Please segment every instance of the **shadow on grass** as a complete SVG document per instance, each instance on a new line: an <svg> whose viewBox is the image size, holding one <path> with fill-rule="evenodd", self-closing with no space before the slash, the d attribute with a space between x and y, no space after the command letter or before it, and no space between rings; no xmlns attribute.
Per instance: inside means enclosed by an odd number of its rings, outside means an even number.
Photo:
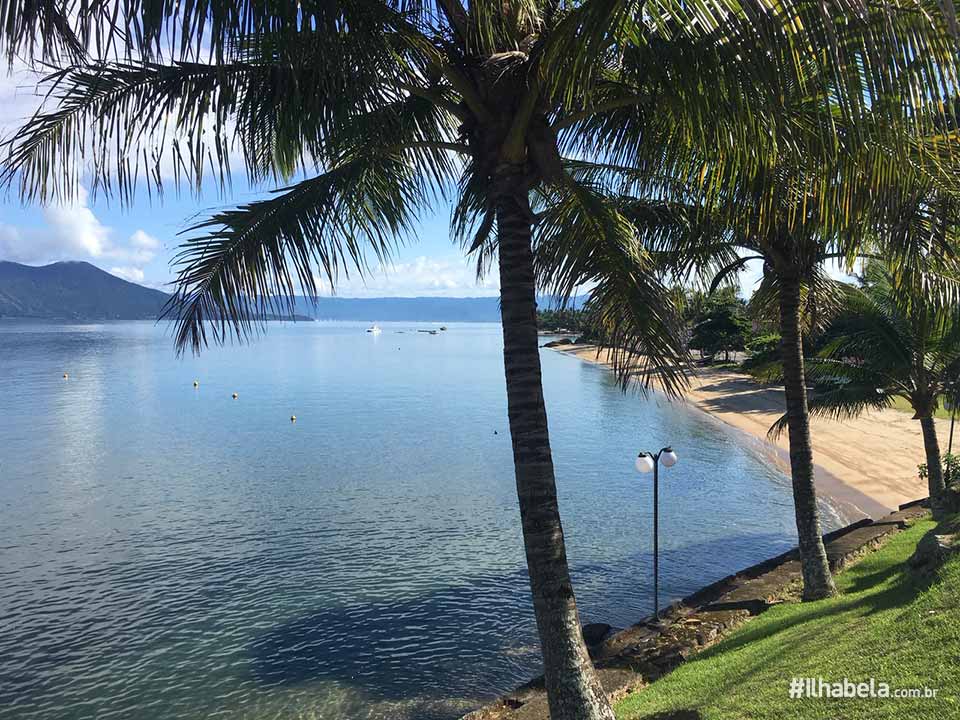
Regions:
<svg viewBox="0 0 960 720"><path fill-rule="evenodd" d="M797 627L853 612L870 614L909 604L929 585L929 581L921 582L911 577L902 564L896 564L876 572L857 577L838 598L801 605L792 612L777 620L749 624L730 638L707 650L698 656L697 660L705 659L761 641ZM889 586L880 592L867 595L859 594L866 590L889 581Z"/></svg>
<svg viewBox="0 0 960 720"><path fill-rule="evenodd" d="M845 636L848 642L855 639L864 627L864 619L873 614L886 612L894 621L915 606L919 596L940 579L940 574L915 577L905 563L913 545L908 543L894 550L895 554L878 561L872 558L847 570L841 583L843 594L830 600L784 606L742 628L732 636L698 655L678 671L684 675L676 684L653 684L650 689L639 694L635 703L625 703L622 716L634 720L681 719L691 706L701 712L720 698L735 697L742 693L744 682L759 676L763 683L778 683L781 679L770 675L771 667L782 668L800 667L815 657L828 658L831 641ZM718 656L726 656L730 661L720 660ZM789 690L784 679L783 692Z"/></svg>

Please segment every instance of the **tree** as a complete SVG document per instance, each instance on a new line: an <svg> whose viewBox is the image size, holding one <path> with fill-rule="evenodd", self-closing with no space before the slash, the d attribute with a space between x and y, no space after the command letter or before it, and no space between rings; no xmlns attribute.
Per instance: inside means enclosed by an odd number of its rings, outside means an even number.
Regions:
<svg viewBox="0 0 960 720"><path fill-rule="evenodd" d="M4 176L27 200L71 196L86 170L95 189L129 200L139 184L160 191L167 161L182 181L198 192L206 175L228 182L230 150L239 150L251 181L291 183L271 197L218 213L194 227L178 258L178 288L169 310L177 323L177 347L194 348L257 332L265 312L292 311L288 299L299 291L316 294L318 272L332 285L350 271L363 272L370 256L383 263L440 195L455 198L453 232L485 271L495 259L499 267L508 409L522 527L552 718L613 718L583 644L563 540L540 374L534 306L537 282L565 297L584 284L592 286L590 305L622 379L658 377L669 392L683 384L676 364L686 358L674 311L634 224L678 210L661 199L623 206L610 186L614 159L651 180L687 158L691 147L709 146L734 167L755 169L765 150L789 140L792 125L778 122L782 83L798 83L811 93L842 97L852 107L890 97L892 86L911 89L904 97L938 100L937 63L950 64L953 48L936 7L918 20L914 9L849 0L722 1L524 0L507 4L485 0L304 0L298 3L210 0L194 3L94 0L43 2L4 0L0 5L0 42L8 53L31 52L57 69L49 79L51 103L12 138ZM828 87L804 82L812 67L835 81ZM901 66L904 56L924 57L924 63ZM833 134L828 121L817 132Z"/></svg>
<svg viewBox="0 0 960 720"><path fill-rule="evenodd" d="M569 308L538 310L537 314L538 328L543 331L557 331L561 330L574 333L588 332L589 324L589 318L586 311Z"/></svg>
<svg viewBox="0 0 960 720"><path fill-rule="evenodd" d="M692 331L689 343L691 348L697 349L711 357L722 351L728 361L730 351L743 350L750 330L750 324L744 316L744 303L737 298L733 287L720 292L712 293L702 307L692 318Z"/></svg>
<svg viewBox="0 0 960 720"><path fill-rule="evenodd" d="M824 146L821 133L796 133L793 146L779 146L754 169L732 168L722 153L705 152L669 184L676 187L706 186L709 192L696 198L710 223L727 231L705 241L700 233L690 233L676 246L655 237L649 242L681 276L696 272L712 277L711 290L751 260L763 260L764 280L754 299L772 304L778 321L794 505L802 567L804 600L817 600L836 593L823 541L815 488L803 345L804 329L820 325L827 316L832 285L820 266L827 260L838 259L849 264L858 257L879 253L908 265L927 240L905 231L897 214L914 192L918 179L957 191L946 178L956 138L942 112L926 118L923 113L900 118L887 102L861 107L858 117L844 119L843 109L827 93L811 103L809 94L796 87L784 96L785 111L801 128L811 115L833 118L833 146ZM930 149L939 141L948 148L943 157ZM721 193L714 190L717 184L725 186Z"/></svg>
<svg viewBox="0 0 960 720"><path fill-rule="evenodd" d="M867 409L891 407L894 398L901 397L908 401L921 425L926 458L928 490L935 519L942 519L946 514L943 472L934 414L943 395L948 392L960 372L960 281L950 274L943 274L930 267L905 277L876 260L865 267L862 288L847 286L845 309L828 330L823 347L810 362L809 376L814 382L810 403L810 413L842 418L855 416Z"/></svg>
<svg viewBox="0 0 960 720"><path fill-rule="evenodd" d="M723 306L712 310L694 326L691 341L691 347L702 350L711 357L720 352L724 352L725 360L729 360L730 351L743 350L749 330L749 322L731 307Z"/></svg>

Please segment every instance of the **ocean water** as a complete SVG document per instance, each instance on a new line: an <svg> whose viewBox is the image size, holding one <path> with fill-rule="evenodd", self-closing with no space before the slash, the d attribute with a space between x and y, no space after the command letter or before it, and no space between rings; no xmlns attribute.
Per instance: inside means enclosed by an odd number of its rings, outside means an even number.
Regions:
<svg viewBox="0 0 960 720"><path fill-rule="evenodd" d="M0 322L0 714L5 720L51 718L323 718L327 720L457 717L540 672L537 644L524 564L508 433L499 325L455 324L436 336L415 331L436 326L388 323L377 337L350 323L272 324L266 336L250 345L212 349L197 357L176 358L167 330L151 323L52 325ZM627 626L651 612L651 482L633 471L635 452L672 443L681 461L661 474L661 598L675 598L795 544L789 483L762 452L720 423L663 398L622 394L606 371L545 349L542 354L546 399L570 560L583 621Z"/></svg>

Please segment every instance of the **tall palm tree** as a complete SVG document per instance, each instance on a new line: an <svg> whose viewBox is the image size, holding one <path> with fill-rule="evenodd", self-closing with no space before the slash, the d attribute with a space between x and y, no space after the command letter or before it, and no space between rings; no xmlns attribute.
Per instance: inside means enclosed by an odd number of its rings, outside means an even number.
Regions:
<svg viewBox="0 0 960 720"><path fill-rule="evenodd" d="M771 186L779 201L775 216L794 219L769 234L759 233L739 245L742 249L756 251L765 264L765 295L776 299L781 337L781 359L786 411L780 429L785 426L788 433L795 510L802 560L805 599L818 599L832 595L835 591L822 538L814 479L814 469L809 420L810 408L804 347L804 304L823 313L824 300L837 300L829 297L833 285L820 269L825 261L840 259L849 268L854 259L878 252L901 259L914 251L913 237L890 237L880 246L872 244L869 228L888 223L887 209L898 206L901 187L867 182L873 168L887 166L886 162L872 153L873 157L858 157L843 170L833 166L826 169L832 181L851 189L838 195L821 176L813 181L802 173L792 173L788 182Z"/></svg>
<svg viewBox="0 0 960 720"><path fill-rule="evenodd" d="M638 366L675 392L683 380L675 365L685 357L671 306L629 219L607 192L611 156L651 177L687 159L690 148L710 147L738 171L753 171L772 145L788 141L794 126L779 122L781 82L799 83L815 96L841 97L845 114L892 96L935 101L952 70L951 15L913 0L878 4L857 0L655 0L473 0L303 0L297 3L209 0L193 3L97 0L0 0L0 43L10 53L27 51L59 69L50 78L51 102L13 138L4 176L29 200L71 195L85 176L99 190L129 200L139 185L161 190L166 171L198 191L207 175L228 182L230 150L239 150L251 181L292 183L269 198L222 212L195 226L178 259L177 292L170 309L177 322L177 346L194 348L260 330L263 314L291 309L290 296L317 293L317 271L332 284L374 259L385 263L439 196L455 198L453 232L484 268L499 262L508 409L522 528L553 720L613 717L583 645L563 540L541 382L535 319L537 279L569 289L588 283L623 378ZM565 244L552 231L566 223L577 228ZM620 119L627 114L640 136L623 133ZM825 137L833 133L829 117L816 125Z"/></svg>
<svg viewBox="0 0 960 720"><path fill-rule="evenodd" d="M908 231L898 214L909 202L917 177L928 183L950 183L943 173L956 152L956 136L942 133L936 138L946 151L930 151L931 141L867 108L853 124L834 119L836 155L824 152L822 134L800 132L793 135L794 145L777 147L755 174L739 172L734 183L725 183L730 171L725 158L709 152L694 163L698 184L712 187L717 176L725 191L697 199L707 220L718 230L706 240L702 232L690 232L678 246L654 237L649 244L661 253L667 263L685 273L696 271L711 277L711 291L751 260L764 261L764 280L755 300L771 302L781 335L781 377L783 381L786 410L782 426L788 430L792 486L803 578L803 599L816 600L836 594L824 544L815 487L803 342L805 322L824 320L832 284L822 271L823 262L838 259L849 266L855 259L878 251L899 260L904 267L912 267L919 252L929 244L926 238ZM785 111L801 127L812 117L841 117L833 99L812 98L796 85L785 94ZM883 228L881 248L873 241Z"/></svg>
<svg viewBox="0 0 960 720"><path fill-rule="evenodd" d="M871 261L865 267L862 287L847 286L845 308L828 329L824 345L810 363L809 375L814 384L810 404L811 413L841 418L857 416L866 409L890 407L896 397L906 399L921 424L928 472L928 490L934 517L941 520L945 514L944 481L934 415L940 401L960 372L960 295L956 277L927 268L906 278L880 261Z"/></svg>

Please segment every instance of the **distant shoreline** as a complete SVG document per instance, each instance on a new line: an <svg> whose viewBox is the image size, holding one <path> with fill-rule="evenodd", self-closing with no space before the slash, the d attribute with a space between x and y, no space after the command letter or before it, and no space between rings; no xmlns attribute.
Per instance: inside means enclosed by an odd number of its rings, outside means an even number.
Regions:
<svg viewBox="0 0 960 720"><path fill-rule="evenodd" d="M919 424L896 410L869 413L857 419L842 422L819 417L812 420L817 491L833 502L846 518L876 517L894 510L901 504L926 496L925 484L916 476L916 465L925 460ZM748 376L725 369L699 368L682 402L738 430L762 447L785 473L789 474L788 444L785 432L775 442L767 438L767 430L782 413L782 389L759 385ZM590 345L568 345L551 349L591 364L610 369L606 356ZM946 435L946 423L941 423L940 434Z"/></svg>

